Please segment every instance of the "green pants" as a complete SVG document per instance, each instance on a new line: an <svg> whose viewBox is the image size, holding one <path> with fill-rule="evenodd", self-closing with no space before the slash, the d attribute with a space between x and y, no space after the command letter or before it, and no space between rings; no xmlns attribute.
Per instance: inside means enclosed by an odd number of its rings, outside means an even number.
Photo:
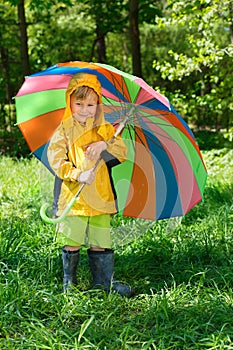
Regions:
<svg viewBox="0 0 233 350"><path fill-rule="evenodd" d="M62 245L77 246L87 245L88 246L93 245L98 246L102 248L111 248L110 227L110 214L103 214L105 215L91 216L67 216L62 222L58 224L57 229L57 239L58 243Z"/></svg>

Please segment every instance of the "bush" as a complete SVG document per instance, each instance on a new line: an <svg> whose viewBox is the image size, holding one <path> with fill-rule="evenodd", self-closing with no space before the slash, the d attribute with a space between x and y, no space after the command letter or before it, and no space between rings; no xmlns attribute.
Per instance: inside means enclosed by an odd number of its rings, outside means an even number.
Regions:
<svg viewBox="0 0 233 350"><path fill-rule="evenodd" d="M233 146L233 142L232 137L233 131L227 132L218 132L207 130L198 130L200 131L195 131L194 134L200 149L202 150L206 150L217 149L227 148L231 149Z"/></svg>

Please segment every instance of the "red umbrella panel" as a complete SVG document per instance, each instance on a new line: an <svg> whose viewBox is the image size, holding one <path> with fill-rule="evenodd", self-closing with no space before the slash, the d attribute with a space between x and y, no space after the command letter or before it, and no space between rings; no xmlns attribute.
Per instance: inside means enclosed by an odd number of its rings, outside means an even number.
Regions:
<svg viewBox="0 0 233 350"><path fill-rule="evenodd" d="M81 62L78 61L58 64L26 78L24 83L16 96L17 122L33 154L49 168L46 151L48 143L54 131L61 121L65 106L65 92L71 77L77 73L87 73L97 75L102 87L102 92L105 115L106 120L114 124L118 124L133 107L134 111L122 132L122 136L128 148L127 161L113 169L113 177L118 199L119 211L122 215L146 219L155 220L184 215L202 200L207 174L201 154L193 134L187 125L170 103L167 98L154 90L141 79L107 65Z"/></svg>

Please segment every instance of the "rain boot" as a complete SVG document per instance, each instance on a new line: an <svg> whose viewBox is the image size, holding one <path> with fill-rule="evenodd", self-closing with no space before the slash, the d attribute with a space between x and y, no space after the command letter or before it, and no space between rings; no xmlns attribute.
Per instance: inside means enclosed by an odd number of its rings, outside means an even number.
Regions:
<svg viewBox="0 0 233 350"><path fill-rule="evenodd" d="M106 292L110 292L111 290L115 291L122 296L131 297L135 294L133 291L128 285L118 282L113 279L114 267L114 254L113 250L107 249L104 251L93 251L89 249L88 251L89 261L91 271L93 279L92 283L92 287L98 287L103 288Z"/></svg>
<svg viewBox="0 0 233 350"><path fill-rule="evenodd" d="M64 249L64 246L62 249L62 254L63 270L64 274L63 285L63 291L66 292L66 291L71 289L73 285L77 285L77 277L76 277L78 261L79 261L79 250L75 251L68 251Z"/></svg>

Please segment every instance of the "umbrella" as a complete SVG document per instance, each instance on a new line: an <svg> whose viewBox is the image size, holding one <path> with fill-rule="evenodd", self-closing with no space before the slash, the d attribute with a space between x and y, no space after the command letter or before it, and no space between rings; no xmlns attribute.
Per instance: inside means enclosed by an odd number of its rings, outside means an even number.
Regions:
<svg viewBox="0 0 233 350"><path fill-rule="evenodd" d="M122 132L122 136L128 148L127 160L111 171L117 195L120 215L152 220L157 220L185 215L198 203L202 200L207 174L206 169L200 151L193 134L185 122L170 103L168 99L153 89L142 79L124 72L105 64L74 61L75 62L60 63L26 78L16 97L16 103L17 123L23 134L33 154L50 170L46 154L47 146L52 135L62 118L65 106L65 92L70 79L76 73L96 74L102 86L103 103L106 120L117 125L127 116L127 122Z"/></svg>

